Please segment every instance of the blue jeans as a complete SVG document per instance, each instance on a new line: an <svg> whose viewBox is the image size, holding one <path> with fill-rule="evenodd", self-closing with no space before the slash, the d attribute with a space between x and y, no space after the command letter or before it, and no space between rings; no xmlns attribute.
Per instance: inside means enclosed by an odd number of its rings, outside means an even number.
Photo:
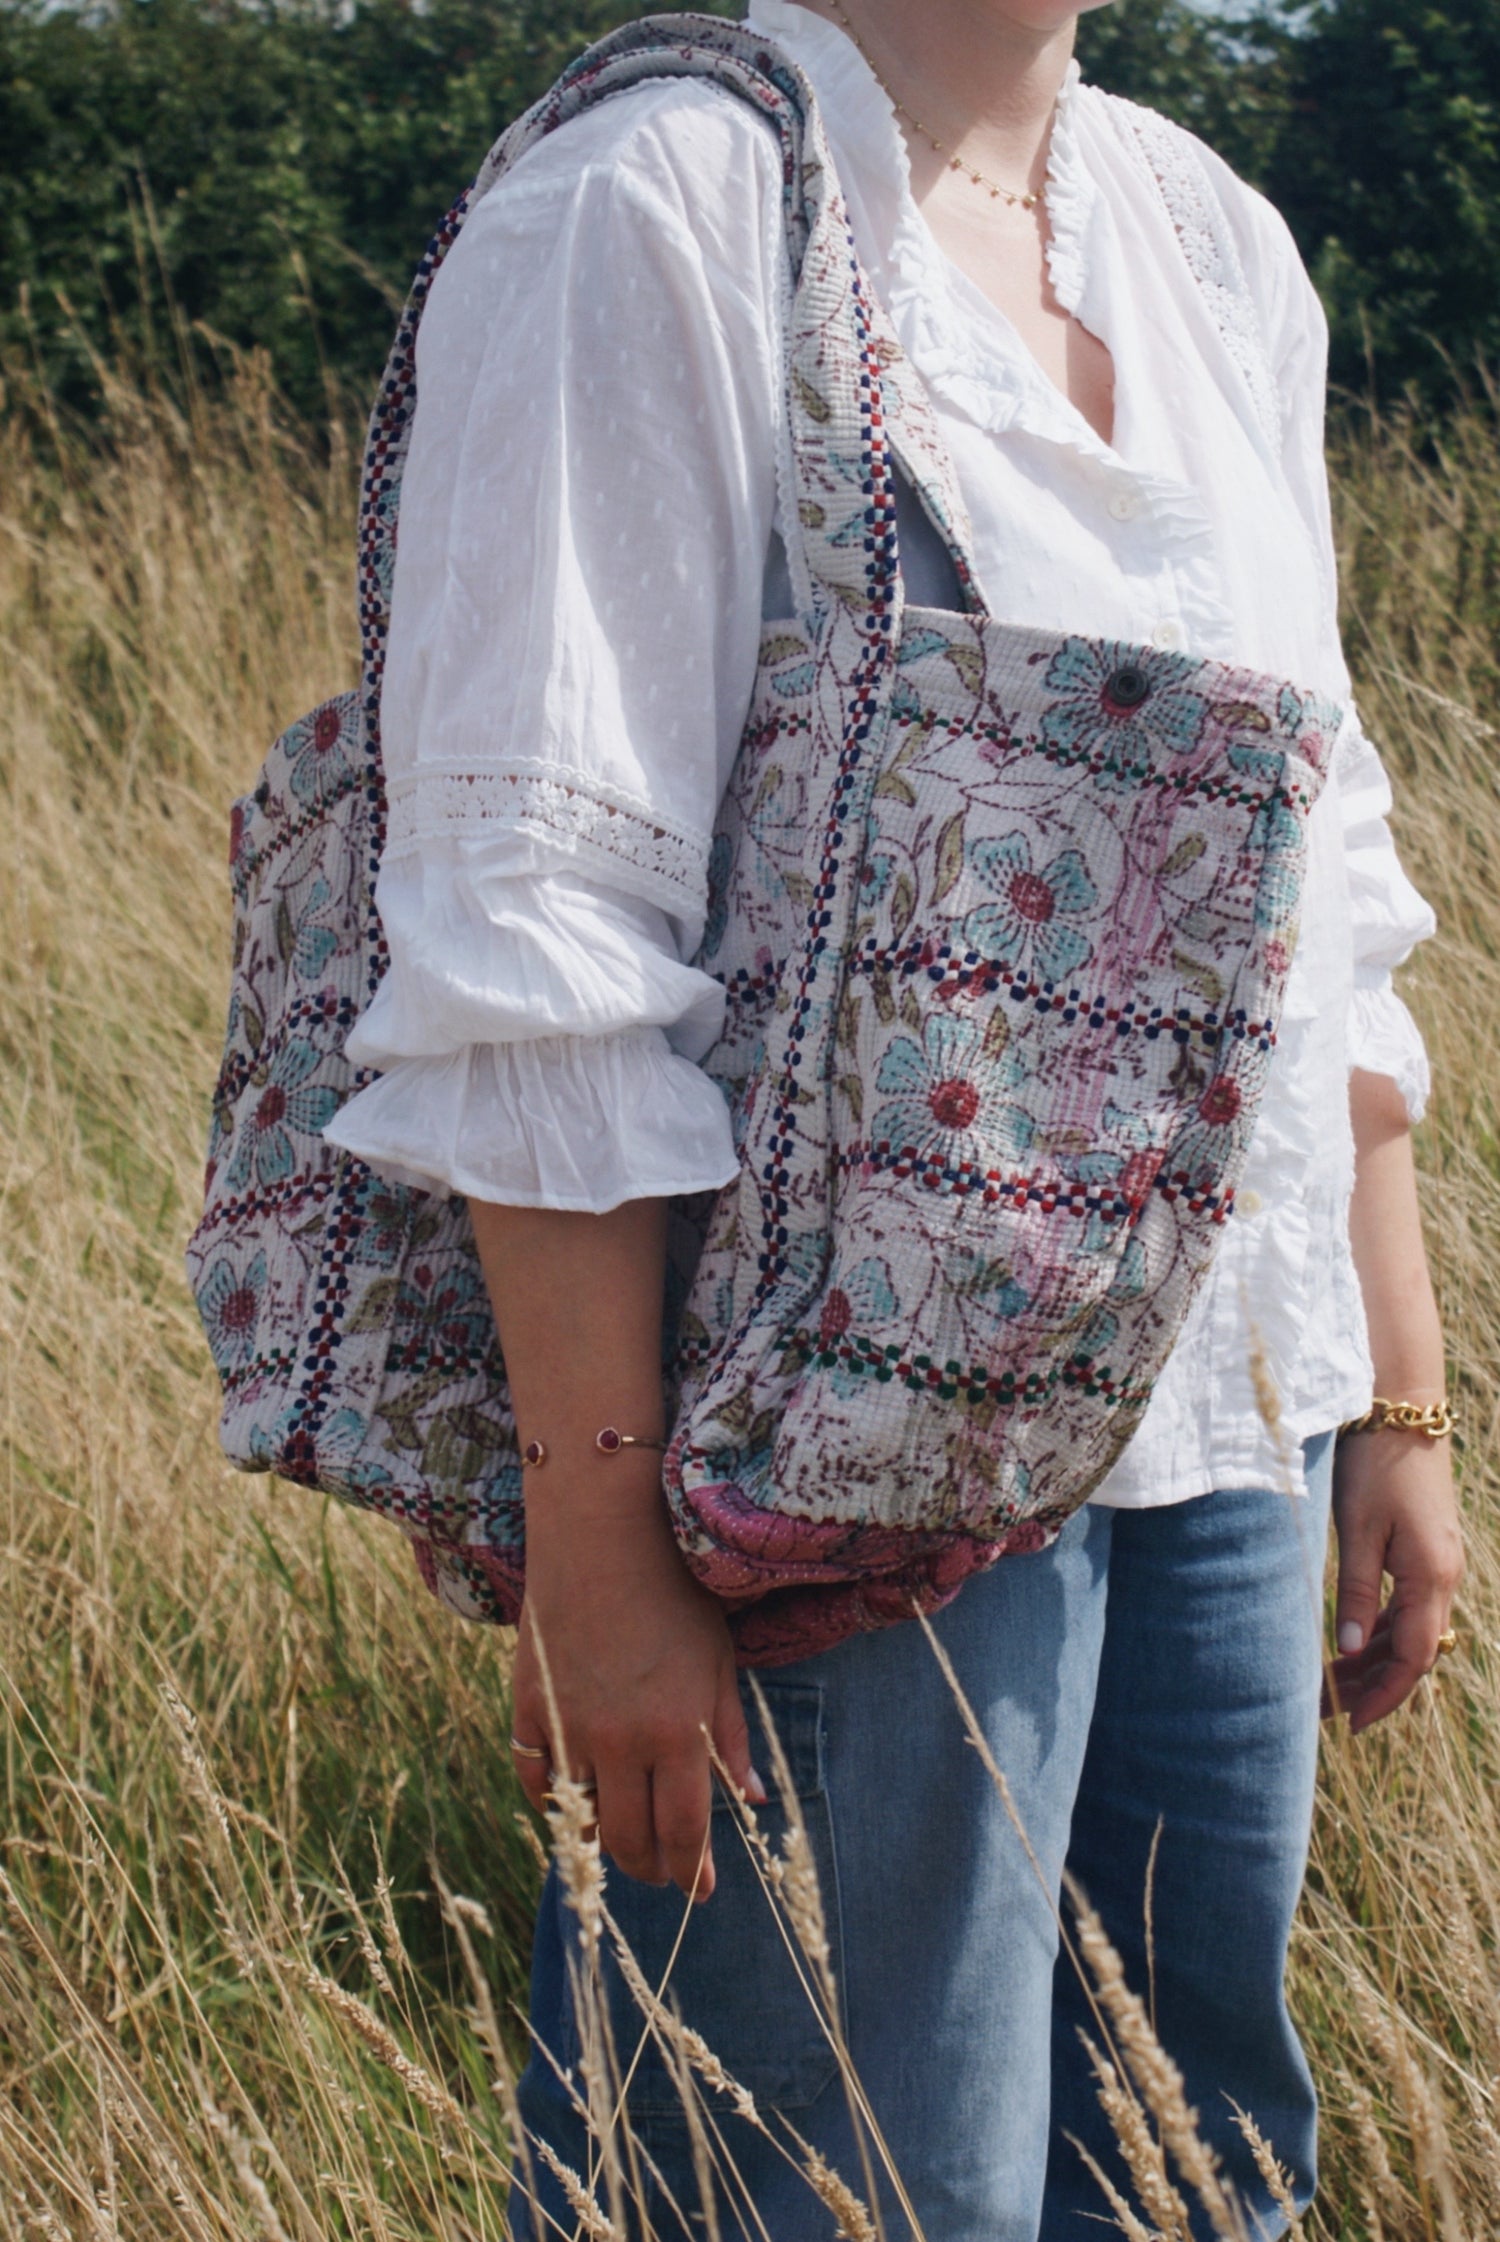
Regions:
<svg viewBox="0 0 1500 2242"><path fill-rule="evenodd" d="M816 1854L847 2039L858 2075L929 2242L1089 2242L1105 2204L1066 2135L1079 2139L1128 2192L1077 2034L1092 2023L1052 1915L1065 1865L1090 1896L1140 1992L1149 1989L1144 1911L1149 1850L1161 1824L1153 1893L1156 2022L1229 2179L1267 2237L1286 2231L1234 2123L1230 2098L1253 2115L1305 2203L1315 2181L1315 2089L1283 1999L1287 1942L1304 1871L1315 1779L1332 1436L1308 1443L1309 1502L1249 1489L1147 1511L1082 1510L1047 1552L1007 1558L968 1585L935 1625L1004 1772L1043 1875L1040 1883L962 1726L921 1628L902 1624L762 1677ZM834 2058L802 1992L726 1804L713 1823L719 1890L692 1918L670 1979L670 1996L766 2114L778 2110L861 2193L861 2158ZM667 2065L648 2041L630 2091L631 2126L666 2186L644 2183L662 2242L707 2233L687 2128ZM772 2145L707 2097L772 2242L827 2242L832 2218ZM552 1877L543 1895L533 1963L532 2028L565 2069L580 2053L568 1988L574 1922ZM683 1900L609 1872L608 1899L652 1984L659 1982L682 1923ZM584 2132L550 2064L534 2057L520 2088L525 2119L575 2171L588 2169ZM643 2033L635 2002L607 1966L613 2037L627 2060ZM567 2235L577 2221L539 2166L540 2196ZM882 2186L890 2242L911 2232L895 2198ZM512 2210L519 2242L539 2231L519 2201ZM756 1762L770 1787L771 1766L751 1719ZM741 2232L732 2205L720 2211L723 2232Z"/></svg>

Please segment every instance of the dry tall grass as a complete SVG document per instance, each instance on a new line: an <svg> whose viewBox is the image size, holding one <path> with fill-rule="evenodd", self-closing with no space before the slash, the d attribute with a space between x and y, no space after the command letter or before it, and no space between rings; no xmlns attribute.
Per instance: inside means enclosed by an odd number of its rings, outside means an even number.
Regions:
<svg viewBox="0 0 1500 2242"><path fill-rule="evenodd" d="M458 2241L503 2233L507 2077L521 2050L513 2012L537 1867L505 1761L504 1650L498 1638L437 1622L392 1539L299 1493L228 1474L215 1447L216 1390L180 1274L222 1018L224 808L281 722L353 677L350 462L278 427L263 384L247 373L212 407L116 384L107 439L76 440L12 390L0 500L0 1111L6 1511L0 1654L6 1806L0 1840L0 2236ZM1365 698L1402 786L1400 836L1445 928L1409 983L1430 1031L1441 1089L1421 1142L1428 1206L1468 1429L1463 1469L1475 1534L1462 1652L1411 1713L1356 1746L1332 1735L1296 1991L1327 2100L1327 2184L1316 2232L1368 2242L1481 2242L1500 2231L1500 1836L1495 1825L1500 1542L1487 1518L1500 1312L1500 866L1492 706L1500 600L1500 482L1493 415L1476 406L1439 459L1419 455L1398 427L1361 430L1338 462L1353 648ZM831 2174L812 2177L850 2233L862 2214ZM672 2041L685 2086L712 2055ZM582 2209L580 2231L609 2232L609 2210Z"/></svg>

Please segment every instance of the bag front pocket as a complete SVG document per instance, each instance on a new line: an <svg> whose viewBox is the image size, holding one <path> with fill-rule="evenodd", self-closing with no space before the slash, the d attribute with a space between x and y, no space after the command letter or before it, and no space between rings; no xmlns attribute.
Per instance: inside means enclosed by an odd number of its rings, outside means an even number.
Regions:
<svg viewBox="0 0 1500 2242"><path fill-rule="evenodd" d="M790 1257L819 1276L780 1331L774 1362L782 1393L771 1473L779 1505L806 1526L796 1554L873 1572L905 1569L922 1537L957 1534L1000 1545L1025 1521L1053 1527L1096 1483L1130 1437L1230 1208L1276 1029L1273 923L1295 911L1301 831L1283 689L1143 649L1076 641L1040 644L931 617L910 624L881 769L870 790L837 959L829 958L828 1201L822 1239L796 1239Z"/></svg>
<svg viewBox="0 0 1500 2242"><path fill-rule="evenodd" d="M827 851L828 890L806 943L795 997L798 1066L774 1077L745 1148L738 1263L755 1282L701 1391L690 1397L667 1476L679 1538L700 1579L734 1604L737 1646L750 1663L788 1661L852 1632L937 1607L974 1570L1009 1552L1043 1546L1106 1474L1137 1427L1230 1214L1274 1051L1303 882L1306 818L1320 787L1340 713L1279 681L1150 648L1053 636L909 610L892 692L860 788L835 805L844 840Z"/></svg>

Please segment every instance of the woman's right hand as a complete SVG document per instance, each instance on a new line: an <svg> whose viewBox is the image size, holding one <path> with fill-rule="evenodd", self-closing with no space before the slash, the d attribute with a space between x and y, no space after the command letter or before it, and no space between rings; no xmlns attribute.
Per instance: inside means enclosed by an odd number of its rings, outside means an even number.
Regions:
<svg viewBox="0 0 1500 2242"><path fill-rule="evenodd" d="M661 1483L659 1452L635 1444L601 1455L593 1428L614 1425L650 1441L664 1430L661 1360L668 1207L663 1200L630 1200L602 1215L471 1202L474 1230L495 1310L520 1444L542 1443L546 1461L526 1470L527 1583L514 1676L513 1730L517 1741L547 1757L517 1756L517 1771L533 1806L542 1807L555 1749L574 1778L597 1786L598 1833L610 1857L629 1875L708 1898L715 1886L708 1831L714 1786L709 1737L732 1782L755 1803L765 1796L752 1768L728 1625L722 1606L695 1582L677 1548ZM554 1737L543 1655L561 1734Z"/></svg>
<svg viewBox="0 0 1500 2242"><path fill-rule="evenodd" d="M598 1831L603 1848L627 1875L708 1898L715 1885L709 1832L713 1779L708 1737L740 1793L759 1804L766 1796L751 1760L729 1629L722 1606L695 1582L676 1546L653 1455L611 1458L608 1486L538 1488L527 1509L527 1587L514 1670L513 1734L519 1743L548 1752L545 1760L517 1756L517 1773L532 1804L540 1811L559 1741L570 1775L597 1786ZM554 1736L540 1643L562 1737Z"/></svg>

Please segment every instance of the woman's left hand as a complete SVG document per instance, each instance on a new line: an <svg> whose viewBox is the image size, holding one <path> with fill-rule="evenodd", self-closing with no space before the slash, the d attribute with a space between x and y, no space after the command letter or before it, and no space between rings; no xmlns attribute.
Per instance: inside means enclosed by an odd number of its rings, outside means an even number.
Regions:
<svg viewBox="0 0 1500 2242"><path fill-rule="evenodd" d="M1463 1543L1453 1484L1450 1440L1384 1426L1340 1439L1335 1462L1334 1514L1339 1546L1336 1656L1331 1664L1324 1711L1346 1711L1357 1734L1401 1706L1435 1662L1463 1568ZM1355 1185L1350 1208L1350 1240L1364 1298L1376 1394L1422 1406L1442 1402L1447 1392L1443 1338L1424 1247L1410 1125L1403 1093L1389 1076L1357 1068L1350 1075L1350 1111L1356 1150ZM1391 1596L1382 1609L1383 1574L1392 1580Z"/></svg>
<svg viewBox="0 0 1500 2242"><path fill-rule="evenodd" d="M1453 1483L1450 1443L1417 1432L1385 1429L1349 1435L1339 1442L1335 1466L1334 1509L1339 1555L1336 1633L1339 1651L1330 1666L1323 1713L1346 1712L1356 1735L1400 1706L1434 1665L1464 1567L1463 1537ZM1392 1590L1382 1609L1382 1574L1390 1575Z"/></svg>

